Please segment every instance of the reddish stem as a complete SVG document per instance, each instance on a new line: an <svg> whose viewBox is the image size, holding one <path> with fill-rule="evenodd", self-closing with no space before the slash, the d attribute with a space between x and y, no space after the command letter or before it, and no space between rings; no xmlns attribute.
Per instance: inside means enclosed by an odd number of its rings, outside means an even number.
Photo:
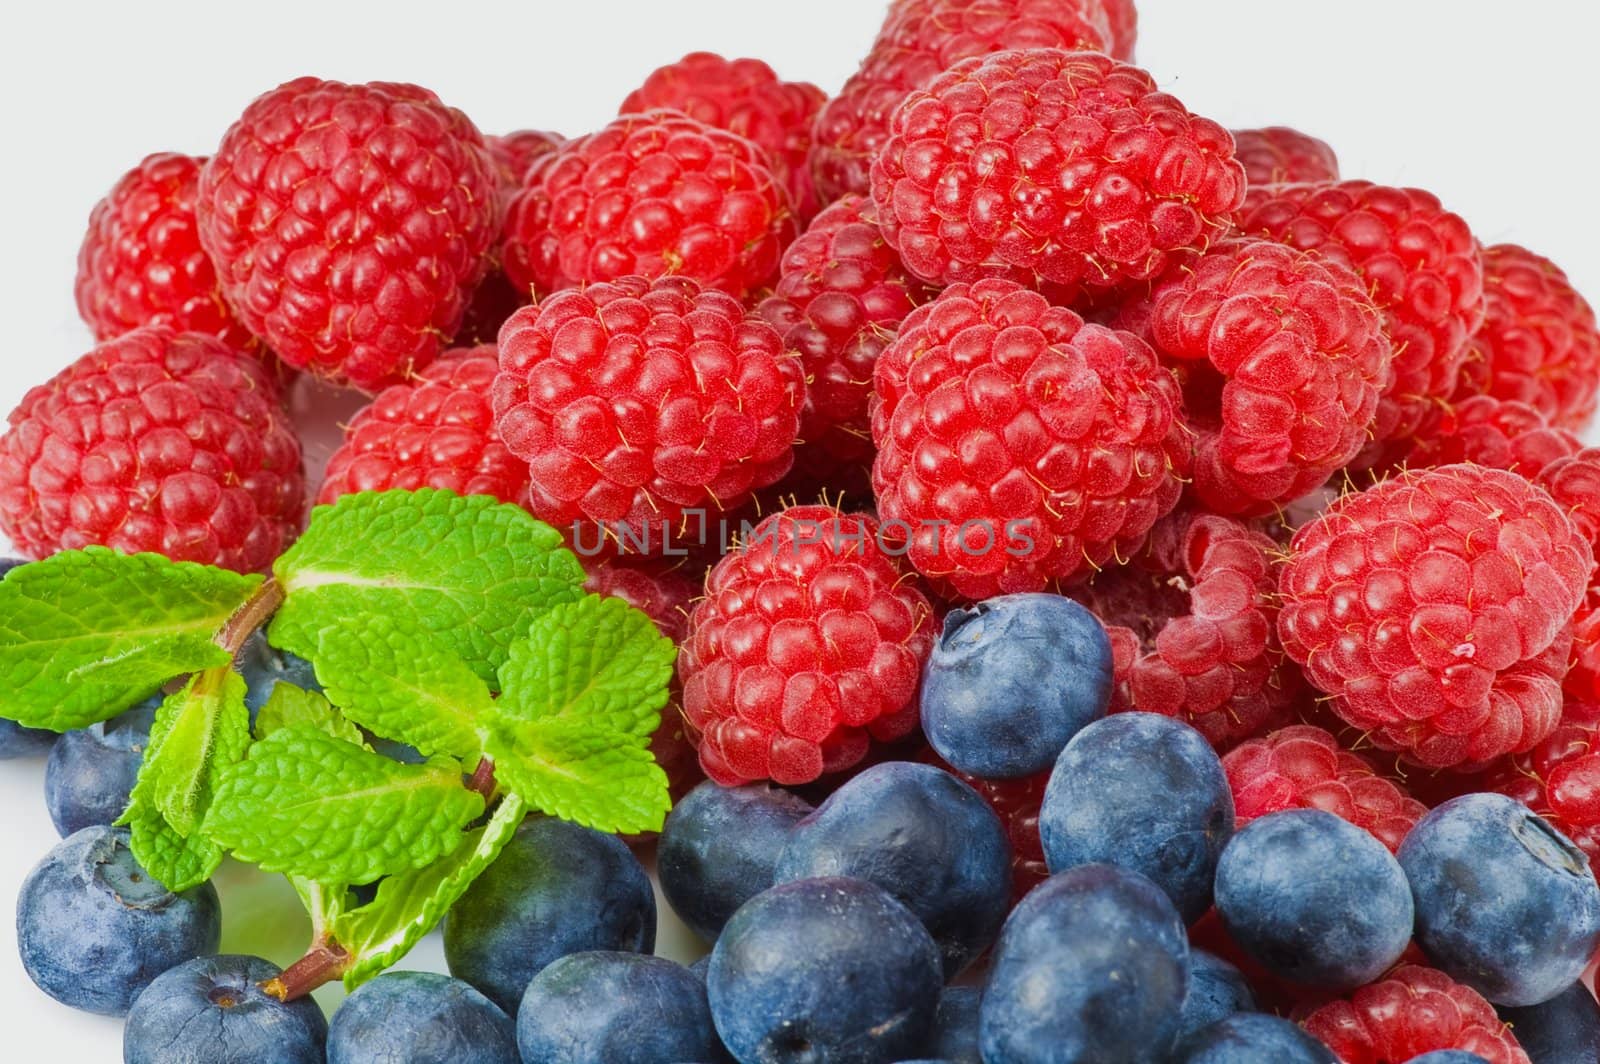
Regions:
<svg viewBox="0 0 1600 1064"><path fill-rule="evenodd" d="M281 1001L290 1002L300 998L343 974L351 958L350 954L336 943L328 942L316 946L275 977L259 984L264 993Z"/></svg>
<svg viewBox="0 0 1600 1064"><path fill-rule="evenodd" d="M233 614L218 633L214 641L231 655L237 655L250 635L271 617L283 603L285 595L281 585L272 577L268 577L251 597Z"/></svg>
<svg viewBox="0 0 1600 1064"><path fill-rule="evenodd" d="M486 804L491 803L496 786L493 761L487 757L482 757L473 773L469 778L466 785L469 790L477 792L483 797Z"/></svg>

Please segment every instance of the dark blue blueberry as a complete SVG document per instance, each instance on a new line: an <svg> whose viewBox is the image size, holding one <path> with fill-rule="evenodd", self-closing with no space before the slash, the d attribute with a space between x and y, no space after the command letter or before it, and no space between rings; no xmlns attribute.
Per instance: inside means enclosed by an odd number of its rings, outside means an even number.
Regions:
<svg viewBox="0 0 1600 1064"><path fill-rule="evenodd" d="M1409 943L1413 919L1412 897L1404 874L1392 854L1369 833L1321 810L1292 810L1261 817L1239 831L1223 853L1216 877L1216 907L1233 939L1262 965L1286 979L1316 987L1347 989L1370 983L1396 962Z"/></svg>
<svg viewBox="0 0 1600 1064"><path fill-rule="evenodd" d="M657 868L662 892L674 911L690 928L707 941L713 943L732 914L748 900L772 885L775 865L793 827L813 809L810 804L784 790L759 783L727 789L707 780L696 787L673 808L663 826L657 849Z"/></svg>
<svg viewBox="0 0 1600 1064"><path fill-rule="evenodd" d="M663 1064L682 1061L704 1062L718 1059L720 1051L703 983L684 967L665 959L618 952L584 952L563 957L544 968L530 983L518 1016L515 1035L523 1064Z"/></svg>
<svg viewBox="0 0 1600 1064"><path fill-rule="evenodd" d="M926 1051L934 1059L953 1064L982 1064L979 1046L979 1030L981 993L976 987L947 987L939 999L932 1036Z"/></svg>
<svg viewBox="0 0 1600 1064"><path fill-rule="evenodd" d="M427 760L416 748L401 742L366 733L369 744L374 751L396 761L406 764L422 764Z"/></svg>
<svg viewBox="0 0 1600 1064"><path fill-rule="evenodd" d="M1484 1058L1476 1054L1466 1051L1453 1049L1433 1051L1413 1058L1405 1064L1492 1064Z"/></svg>
<svg viewBox="0 0 1600 1064"><path fill-rule="evenodd" d="M1419 821L1398 853L1416 902L1416 942L1440 969L1500 1005L1525 1006L1547 1001L1577 981L1600 942L1600 891L1585 855L1558 831L1515 800L1498 794L1473 794L1444 803Z"/></svg>
<svg viewBox="0 0 1600 1064"><path fill-rule="evenodd" d="M323 1064L328 1025L317 1003L309 997L287 1004L262 992L258 984L279 974L280 968L256 956L226 955L196 959L163 973L140 995L130 1011L124 1033L124 1064Z"/></svg>
<svg viewBox="0 0 1600 1064"><path fill-rule="evenodd" d="M1170 1064L1338 1064L1338 1059L1330 1050L1293 1023L1277 1017L1253 1013L1238 1013L1208 1026L1185 1039L1173 1053Z"/></svg>
<svg viewBox="0 0 1600 1064"><path fill-rule="evenodd" d="M1160 1060L1175 1042L1188 979L1189 949L1184 924L1164 891L1143 877L1110 865L1084 865L1055 875L1026 895L1007 921L996 949L996 961L981 1004L980 1040L984 1060L1020 1064L1099 1064L1104 1061Z"/></svg>
<svg viewBox="0 0 1600 1064"><path fill-rule="evenodd" d="M708 980L710 1007L723 1043L739 1061L766 1064L884 1064L904 1060L921 1050L932 1030L942 981L939 953L930 935L913 914L880 887L858 880L837 878L794 881L777 885L748 902L730 919L714 950Z"/></svg>
<svg viewBox="0 0 1600 1064"><path fill-rule="evenodd" d="M10 760L42 756L50 751L58 738L58 734L51 731L24 727L11 720L0 718L0 760Z"/></svg>
<svg viewBox="0 0 1600 1064"><path fill-rule="evenodd" d="M1180 1039L1233 1015L1257 1011L1258 1006L1245 978L1235 966L1203 950L1191 949L1190 972L1187 995L1184 1002L1180 1024Z"/></svg>
<svg viewBox="0 0 1600 1064"><path fill-rule="evenodd" d="M710 954L708 953L697 960L688 966L690 972L696 975L703 983L706 979L710 964Z"/></svg>
<svg viewBox="0 0 1600 1064"><path fill-rule="evenodd" d="M1514 1034L1533 1064L1600 1064L1600 1005L1585 985L1577 983L1543 1004L1521 1008L1502 1007L1498 1010L1501 1018L1512 1025Z"/></svg>
<svg viewBox="0 0 1600 1064"><path fill-rule="evenodd" d="M28 563L23 559L6 557L0 559L0 579L2 579L12 571Z"/></svg>
<svg viewBox="0 0 1600 1064"><path fill-rule="evenodd" d="M936 766L911 762L887 762L867 769L842 786L794 828L777 863L774 882L831 877L859 878L883 888L921 919L940 947L946 980L953 978L993 942L1010 907L1012 891L1011 852L1005 829L995 812L971 787Z"/></svg>
<svg viewBox="0 0 1600 1064"><path fill-rule="evenodd" d="M284 681L306 690L322 691L311 663L295 655L271 646L267 641L265 629L259 629L248 637L236 658L235 664L247 687L245 699L252 724L279 681Z"/></svg>
<svg viewBox="0 0 1600 1064"><path fill-rule="evenodd" d="M16 926L21 961L33 981L46 993L71 1007L109 1015L123 1015L140 991L167 969L217 949L220 938L220 905L216 891L208 882L176 896L150 877L133 859L126 830L97 826L84 829L59 843L27 877L18 896Z"/></svg>
<svg viewBox="0 0 1600 1064"><path fill-rule="evenodd" d="M514 1017L527 986L540 970L561 956L595 949L651 953L656 935L656 905L648 877L628 847L617 838L553 818L538 818L523 825L501 854L451 910L444 929L445 954L451 974L471 984Z"/></svg>
<svg viewBox="0 0 1600 1064"><path fill-rule="evenodd" d="M1014 594L991 599L972 607L951 610L925 669L920 705L924 731L937 753L958 770L982 778L1018 778L1047 770L1067 743L1081 728L1105 715L1113 686L1111 647L1104 627L1091 613L1069 598L1048 594Z"/></svg>
<svg viewBox="0 0 1600 1064"><path fill-rule="evenodd" d="M158 695L111 720L62 735L52 751L45 772L45 796L47 808L58 833L64 838L87 826L112 824L123 814L139 772L156 711L163 697Z"/></svg>
<svg viewBox="0 0 1600 1064"><path fill-rule="evenodd" d="M407 971L386 973L361 986L340 1006L328 1028L326 1064L519 1064L514 1024L500 1008L466 983L440 974Z"/></svg>
<svg viewBox="0 0 1600 1064"><path fill-rule="evenodd" d="M1040 832L1047 864L1052 873L1090 863L1112 864L1144 875L1166 891L1187 923L1192 922L1210 908L1217 861L1235 829L1235 810L1231 791L1220 759L1198 731L1169 717L1143 713L1124 713L1098 721L1081 730L1063 750L1050 777L1040 813Z"/></svg>

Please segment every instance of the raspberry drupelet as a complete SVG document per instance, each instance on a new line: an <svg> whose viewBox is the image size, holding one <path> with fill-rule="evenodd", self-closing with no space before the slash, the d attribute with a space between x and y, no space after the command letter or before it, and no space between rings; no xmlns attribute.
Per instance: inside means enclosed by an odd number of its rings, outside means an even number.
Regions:
<svg viewBox="0 0 1600 1064"><path fill-rule="evenodd" d="M1174 264L1177 253L1204 248L1228 231L1245 195L1245 178L1227 131L1158 90L1149 73L1098 54L1044 48L1005 52L963 61L906 98L892 116L889 139L872 167L872 192L886 236L914 275L946 285L999 275L1037 287L1049 284L1059 301L1105 296L1154 279Z"/></svg>
<svg viewBox="0 0 1600 1064"><path fill-rule="evenodd" d="M1488 776L1486 787L1518 800L1578 845L1594 861L1600 861L1600 704L1569 702L1563 721L1551 735L1531 751L1511 758Z"/></svg>
<svg viewBox="0 0 1600 1064"><path fill-rule="evenodd" d="M1538 410L1523 402L1476 395L1430 416L1426 433L1417 443L1407 463L1413 469L1470 462L1521 474L1532 481L1553 461L1574 456L1583 446L1573 432L1552 426Z"/></svg>
<svg viewBox="0 0 1600 1064"><path fill-rule="evenodd" d="M866 755L870 737L887 742L915 731L920 673L936 635L932 608L879 540L880 528L871 518L821 506L791 508L763 520L740 549L724 557L708 575L704 597L693 607L678 663L686 718L699 735L700 762L709 777L725 786L761 779L794 786L855 765Z"/></svg>
<svg viewBox="0 0 1600 1064"><path fill-rule="evenodd" d="M1512 1032L1481 995L1436 970L1418 965L1403 965L1382 980L1355 991L1349 998L1330 1002L1313 1011L1302 1021L1306 1031L1331 1048L1343 1064L1407 1064L1415 1058L1436 1050L1457 1049L1476 1054L1491 1064L1531 1064Z"/></svg>
<svg viewBox="0 0 1600 1064"><path fill-rule="evenodd" d="M911 314L876 366L872 430L877 447L872 480L886 534L909 542L909 561L918 571L960 597L976 600L1002 593L1036 591L1072 579L1137 549L1155 522L1177 504L1190 452L1176 383L1148 346L1132 335L1085 323L1078 315L1009 280L953 286Z"/></svg>
<svg viewBox="0 0 1600 1064"><path fill-rule="evenodd" d="M0 442L0 530L31 557L97 544L129 553L145 551L246 572L265 570L300 530L305 491L300 446L264 366L213 337L149 325L103 343L24 396Z"/></svg>
<svg viewBox="0 0 1600 1064"><path fill-rule="evenodd" d="M542 296L564 288L640 275L651 279L675 274L741 298L773 279L781 253L796 233L796 219L786 190L765 151L747 139L670 109L623 116L596 133L567 142L560 150L535 162L511 204L504 230L503 266L514 285Z"/></svg>
<svg viewBox="0 0 1600 1064"><path fill-rule="evenodd" d="M1331 707L1346 723L1369 733L1374 743L1431 769L1470 765L1533 748L1555 728L1562 711L1561 682L1571 645L1571 621L1587 587L1594 561L1590 546L1550 495L1518 474L1472 465L1452 465L1394 477L1366 491L1346 495L1296 534L1281 572L1279 630L1286 651L1315 686L1333 697Z"/></svg>
<svg viewBox="0 0 1600 1064"><path fill-rule="evenodd" d="M1392 348L1363 284L1349 268L1267 240L1230 240L1217 245L1155 288L1149 299L1124 309L1117 324L1138 333L1175 366L1184 384L1186 414L1198 437L1192 491L1205 507L1215 513L1258 515L1309 494L1357 455L1366 442L1380 396L1392 380Z"/></svg>
<svg viewBox="0 0 1600 1064"><path fill-rule="evenodd" d="M1324 141L1289 127L1274 126L1261 128L1232 131L1236 146L1237 157L1245 169L1249 185L1253 187L1271 185L1338 181L1339 165L1334 150Z"/></svg>
<svg viewBox="0 0 1600 1064"><path fill-rule="evenodd" d="M467 300L486 272L501 213L498 174L482 138L470 120L421 87L395 83L351 85L302 77L256 98L229 130L201 172L196 207L202 244L216 264L225 295L235 314L286 363L341 383L372 391L424 367L446 348L461 322Z"/></svg>

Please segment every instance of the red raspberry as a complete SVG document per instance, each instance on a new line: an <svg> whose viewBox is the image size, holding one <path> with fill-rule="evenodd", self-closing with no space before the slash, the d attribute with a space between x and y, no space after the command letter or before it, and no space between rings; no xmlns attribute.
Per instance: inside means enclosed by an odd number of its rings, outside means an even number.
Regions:
<svg viewBox="0 0 1600 1064"><path fill-rule="evenodd" d="M1383 980L1355 991L1348 999L1335 1000L1315 1010L1302 1022L1306 1030L1333 1050L1343 1064L1406 1064L1414 1058L1436 1050L1457 1049L1477 1054L1492 1064L1531 1064L1527 1055L1491 1005L1475 991L1430 968L1408 964L1397 969Z"/></svg>
<svg viewBox="0 0 1600 1064"><path fill-rule="evenodd" d="M1378 313L1358 278L1344 267L1266 240L1230 240L1218 245L1158 287L1144 304L1125 310L1119 324L1138 333L1160 353L1173 360L1185 381L1187 420L1198 432L1194 492L1207 509L1223 514L1261 514L1311 493L1353 458L1366 442L1380 394L1392 378L1392 348L1381 328Z"/></svg>
<svg viewBox="0 0 1600 1064"><path fill-rule="evenodd" d="M799 358L784 350L779 334L725 293L700 289L690 278L628 278L558 293L537 306L519 309L501 332L500 369L492 390L498 430L509 450L531 464L531 511L556 526L598 521L613 535L625 524L624 547L647 553L661 548L662 533L680 534L689 508L732 509L754 490L776 482L790 469L805 387Z"/></svg>
<svg viewBox="0 0 1600 1064"><path fill-rule="evenodd" d="M965 60L909 96L891 117L890 137L872 169L872 190L886 236L913 273L932 282L957 283L993 276L1060 287L1060 300L1111 293L1158 276L1176 261L1174 253L1204 247L1227 231L1244 197L1245 179L1227 132L1211 121L1191 115L1177 99L1159 92L1149 74L1099 54L1036 48Z"/></svg>
<svg viewBox="0 0 1600 1064"><path fill-rule="evenodd" d="M1517 799L1549 822L1579 846L1593 861L1600 862L1600 705L1593 703L1569 703L1565 718L1557 729L1532 751L1514 757L1487 778L1486 787Z"/></svg>
<svg viewBox="0 0 1600 1064"><path fill-rule="evenodd" d="M240 320L289 364L369 391L429 364L458 330L467 297L485 274L501 211L496 171L480 134L468 119L419 86L389 83L352 85L301 77L257 98L227 132L218 150L201 171L197 203L201 242L216 264L225 294Z"/></svg>
<svg viewBox="0 0 1600 1064"><path fill-rule="evenodd" d="M0 530L31 557L97 543L130 553L146 551L246 572L264 570L300 531L305 488L300 448L264 366L213 337L149 325L103 343L24 396L0 442Z"/></svg>
<svg viewBox="0 0 1600 1064"><path fill-rule="evenodd" d="M1528 404L1478 395L1430 416L1425 436L1420 439L1407 463L1414 468L1463 463L1473 463L1519 473L1534 480L1546 466L1557 459L1571 457L1581 449L1581 441L1569 431L1552 427L1544 416Z"/></svg>
<svg viewBox="0 0 1600 1064"><path fill-rule="evenodd" d="M1133 57L1136 43L1138 18L1134 0L1103 0L1103 6L1106 12L1111 32L1111 47L1110 54L1119 59L1130 61Z"/></svg>
<svg viewBox="0 0 1600 1064"><path fill-rule="evenodd" d="M522 130L503 135L489 135L484 138L487 149L496 165L501 186L513 191L521 187L522 179L536 160L559 150L567 138L553 132L537 130Z"/></svg>
<svg viewBox="0 0 1600 1064"><path fill-rule="evenodd" d="M1116 681L1112 712L1139 710L1172 716L1196 728L1219 750L1286 720L1298 686L1275 635L1275 575L1273 557L1278 548L1270 539L1229 519L1209 514L1172 518L1158 524L1147 549L1127 565L1105 570L1073 594L1105 622L1111 640Z"/></svg>
<svg viewBox="0 0 1600 1064"><path fill-rule="evenodd" d="M808 394L800 432L808 447L800 460L813 465L824 480L835 470L869 466L873 455L869 414L873 370L879 355L912 310L934 294L907 272L875 223L871 201L852 194L827 207L785 252L775 294L760 305L761 315L782 333L786 347L799 352L808 382Z"/></svg>
<svg viewBox="0 0 1600 1064"><path fill-rule="evenodd" d="M1018 901L1050 875L1045 859L1039 825L1039 818L1044 795L1051 773L1047 771L1023 778L1004 780L987 780L961 773L930 749L920 758L959 778L979 793L1001 819L1012 847L1013 900Z"/></svg>
<svg viewBox="0 0 1600 1064"><path fill-rule="evenodd" d="M1286 650L1317 688L1335 697L1331 706L1346 723L1369 732L1379 748L1398 751L1426 767L1445 768L1530 749L1550 733L1561 714L1560 684L1570 648L1570 621L1583 596L1593 564L1591 549L1549 495L1517 474L1471 465L1456 465L1399 475L1371 489L1347 495L1296 535L1280 580L1279 630Z"/></svg>
<svg viewBox="0 0 1600 1064"><path fill-rule="evenodd" d="M1552 262L1517 245L1501 244L1483 249L1486 318L1472 339L1457 395L1485 394L1528 402L1558 426L1580 431L1594 414L1600 381L1600 331L1593 308L1572 286L1564 272Z"/></svg>
<svg viewBox="0 0 1600 1064"><path fill-rule="evenodd" d="M99 341L107 340L143 325L159 325L217 336L241 351L256 347L256 340L235 317L223 299L215 267L200 245L195 205L202 158L168 153L150 155L124 176L94 208L79 252L75 294L79 313Z"/></svg>
<svg viewBox="0 0 1600 1064"><path fill-rule="evenodd" d="M1544 465L1533 479L1550 494L1600 555L1600 448L1584 448L1573 453L1560 455Z"/></svg>
<svg viewBox="0 0 1600 1064"><path fill-rule="evenodd" d="M795 234L795 221L785 190L765 152L750 141L674 111L655 111L617 119L598 133L572 141L531 168L512 203L505 227L504 266L514 284L544 292L636 274L651 278L678 274L739 297L771 280L782 251Z"/></svg>
<svg viewBox="0 0 1600 1064"><path fill-rule="evenodd" d="M1335 152L1326 142L1289 127L1275 126L1233 131L1237 157L1244 167L1250 186L1321 182L1333 182L1339 180L1339 166Z"/></svg>
<svg viewBox="0 0 1600 1064"><path fill-rule="evenodd" d="M863 515L847 515L828 506L793 508L764 520L743 548L723 558L709 574L704 598L694 606L678 663L687 720L701 734L700 761L708 776L724 785L768 779L781 784L802 784L854 765L866 754L869 736L886 742L910 734L916 727L920 670L934 642L933 609L879 542L878 523Z"/></svg>
<svg viewBox="0 0 1600 1064"><path fill-rule="evenodd" d="M730 60L711 52L696 52L652 72L641 87L626 97L618 113L624 115L659 109L678 110L708 125L737 134L767 151L776 173L783 177L791 202L802 218L811 218L821 206L811 183L808 160L813 122L828 96L813 83L781 81L769 65L760 60L747 58Z"/></svg>
<svg viewBox="0 0 1600 1064"><path fill-rule="evenodd" d="M511 453L495 433L489 393L499 367L493 346L449 352L413 380L388 387L357 414L345 430L343 445L331 456L318 501L326 504L347 493L398 489L441 488L464 494L492 495L504 502L526 505L528 488L528 464Z"/></svg>
<svg viewBox="0 0 1600 1064"><path fill-rule="evenodd" d="M1363 457L1365 467L1404 458L1410 441L1435 405L1454 395L1471 336L1483 317L1483 270L1480 249L1465 221L1444 210L1435 196L1416 189L1392 188L1358 180L1332 184L1283 186L1253 189L1238 224L1242 232L1270 237L1352 268L1362 277L1380 311L1394 348L1394 380L1380 403L1374 430L1374 444Z"/></svg>
<svg viewBox="0 0 1600 1064"><path fill-rule="evenodd" d="M1002 592L1037 591L1136 550L1157 520L1175 506L1189 459L1177 386L1147 345L1131 335L1094 325L1009 280L953 286L911 314L876 365L872 431L878 448L872 477L886 534L908 541L912 566L968 599L983 599Z"/></svg>
<svg viewBox="0 0 1600 1064"><path fill-rule="evenodd" d="M1114 33L1102 0L923 0L895 0L866 59L817 117L810 165L821 199L827 203L848 193L868 194L872 162L888 138L891 115L910 91L921 88L961 60L1020 48L1060 48L1066 50L1106 51ZM1130 0L1117 0L1119 20L1131 53L1133 29Z"/></svg>
<svg viewBox="0 0 1600 1064"><path fill-rule="evenodd" d="M1240 827L1258 817L1290 809L1319 809L1333 814L1369 832L1395 852L1415 824L1428 810L1395 782L1379 774L1368 760L1342 747L1332 734L1312 725L1294 725L1242 744L1224 756L1223 762L1235 800L1237 822Z"/></svg>

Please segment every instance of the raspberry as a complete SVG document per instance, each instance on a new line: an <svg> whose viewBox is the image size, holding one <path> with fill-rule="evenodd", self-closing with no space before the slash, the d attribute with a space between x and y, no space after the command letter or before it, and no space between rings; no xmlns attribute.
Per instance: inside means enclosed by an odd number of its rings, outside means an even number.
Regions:
<svg viewBox="0 0 1600 1064"><path fill-rule="evenodd" d="M913 308L931 298L932 292L909 275L875 223L871 201L851 194L826 208L784 254L776 292L760 305L761 315L783 334L786 348L799 352L808 382L808 395L800 431L809 457L821 473L869 465L873 453L868 412L874 367L879 355Z"/></svg>
<svg viewBox="0 0 1600 1064"><path fill-rule="evenodd" d="M492 495L507 503L526 504L528 487L528 465L510 452L495 433L489 393L499 367L493 346L448 352L415 379L385 389L355 416L344 432L344 442L332 455L317 501L328 504L346 493L397 489L440 488L463 494Z"/></svg>
<svg viewBox="0 0 1600 1064"><path fill-rule="evenodd" d="M201 173L196 207L202 244L217 266L225 295L240 320L289 364L369 391L428 365L458 329L467 297L485 274L500 214L497 174L481 136L469 120L420 87L391 83L349 85L302 77L256 98L229 130Z"/></svg>
<svg viewBox="0 0 1600 1064"><path fill-rule="evenodd" d="M708 125L743 136L768 152L775 172L782 176L791 201L801 218L813 217L821 206L812 185L808 163L813 121L828 96L810 82L785 82L762 60L747 58L730 60L711 52L696 52L652 72L642 86L626 97L618 113L624 115L659 109L678 110Z"/></svg>
<svg viewBox="0 0 1600 1064"><path fill-rule="evenodd" d="M1565 719L1549 737L1529 752L1515 756L1489 776L1485 787L1517 799L1577 844L1593 861L1600 862L1600 705L1593 703L1569 704Z"/></svg>
<svg viewBox="0 0 1600 1064"><path fill-rule="evenodd" d="M299 446L264 366L213 337L150 325L105 342L23 397L0 441L0 530L32 557L97 543L129 553L146 551L246 572L264 570L297 534L303 514L304 483Z"/></svg>
<svg viewBox="0 0 1600 1064"><path fill-rule="evenodd" d="M965 60L909 96L891 117L890 137L872 169L872 191L886 236L914 275L950 284L994 276L1058 287L1060 300L1111 293L1161 275L1175 260L1175 252L1204 247L1227 231L1244 197L1245 180L1228 133L1214 122L1192 115L1173 97L1160 93L1148 73L1097 54L1034 48Z"/></svg>
<svg viewBox="0 0 1600 1064"><path fill-rule="evenodd" d="M1139 710L1172 716L1196 728L1220 750L1286 719L1297 688L1273 629L1276 615L1273 556L1278 547L1268 538L1226 518L1212 515L1185 516L1159 523L1147 549L1127 565L1103 571L1073 594L1105 622L1112 644L1116 683L1111 711Z"/></svg>
<svg viewBox="0 0 1600 1064"><path fill-rule="evenodd" d="M872 431L879 450L872 471L879 512L888 534L909 540L909 559L917 570L973 600L1004 592L1037 591L1136 550L1156 520L1175 507L1189 459L1176 384L1146 344L1131 335L1096 326L1011 281L994 279L950 288L911 314L876 365Z"/></svg>
<svg viewBox="0 0 1600 1064"><path fill-rule="evenodd" d="M1485 320L1471 340L1457 395L1485 394L1527 402L1558 426L1580 431L1594 414L1600 381L1600 331L1593 308L1571 285L1565 273L1552 262L1519 246L1502 243L1483 249Z"/></svg>
<svg viewBox="0 0 1600 1064"><path fill-rule="evenodd" d="M1237 157L1244 167L1250 187L1281 184L1332 182L1339 180L1339 167L1335 151L1326 142L1289 127L1276 126L1233 131Z"/></svg>
<svg viewBox="0 0 1600 1064"><path fill-rule="evenodd" d="M1462 218L1443 209L1436 197L1422 191L1349 181L1335 184L1279 186L1252 190L1238 224L1241 232L1270 237L1352 268L1360 275L1382 313L1385 328L1394 346L1394 380L1380 402L1374 429L1374 444L1362 458L1364 467L1404 458L1410 441L1434 406L1455 394L1469 338L1483 317L1483 268L1479 246Z"/></svg>
<svg viewBox="0 0 1600 1064"><path fill-rule="evenodd" d="M1321 809L1368 831L1394 853L1427 808L1395 782L1379 774L1365 758L1342 747L1332 734L1313 725L1294 725L1241 744L1224 757L1223 762L1234 797L1238 827L1258 817L1290 809Z"/></svg>
<svg viewBox="0 0 1600 1064"><path fill-rule="evenodd" d="M1580 440L1568 430L1553 428L1545 417L1528 404L1478 395L1430 416L1425 436L1416 445L1407 464L1417 468L1468 462L1519 473L1533 480L1553 461L1575 455L1582 447Z"/></svg>
<svg viewBox="0 0 1600 1064"><path fill-rule="evenodd" d="M514 285L544 292L636 274L651 278L677 274L740 297L772 279L782 251L796 232L787 194L764 151L750 141L671 110L620 117L598 133L571 141L530 169L511 205L505 228L504 266Z"/></svg>
<svg viewBox="0 0 1600 1064"><path fill-rule="evenodd" d="M111 191L94 206L79 254L75 292L79 313L98 341L104 341L146 324L215 335L239 350L253 349L257 342L232 313L222 296L215 267L200 245L195 209L199 173L205 159L172 153L152 154L117 181Z"/></svg>
<svg viewBox="0 0 1600 1064"><path fill-rule="evenodd" d="M891 115L910 91L921 88L961 60L1021 48L1106 51L1113 36L1107 8L1095 0L896 0L867 57L834 99L827 102L816 119L810 165L821 200L828 203L848 193L865 194L870 190L870 166L888 137ZM1119 22L1131 54L1133 27L1130 0L1117 0Z"/></svg>
<svg viewBox="0 0 1600 1064"><path fill-rule="evenodd" d="M1194 493L1207 508L1222 514L1260 514L1314 491L1361 451L1381 393L1391 378L1392 349L1380 326L1379 315L1358 278L1343 266L1264 240L1224 241L1155 289L1145 304L1124 311L1120 324L1136 332L1175 363L1184 380L1188 420L1198 433Z"/></svg>
<svg viewBox="0 0 1600 1064"><path fill-rule="evenodd" d="M1108 20L1111 33L1111 47L1110 54L1116 58L1128 61L1132 59L1136 45L1138 16L1133 0L1103 0L1103 4Z"/></svg>
<svg viewBox="0 0 1600 1064"><path fill-rule="evenodd" d="M985 780L958 772L939 761L940 766L972 786L1001 819L1012 847L1013 899L1018 901L1050 875L1045 859L1039 825L1039 817L1045 791L1051 773L1047 771L1033 776L1007 780Z"/></svg>
<svg viewBox="0 0 1600 1064"><path fill-rule="evenodd" d="M1343 1064L1405 1064L1414 1058L1436 1050L1457 1049L1476 1054L1492 1064L1531 1064L1507 1025L1498 1018L1493 1007L1475 991L1428 967L1408 965L1397 968L1386 979L1355 991L1350 998L1333 1001L1315 1010L1302 1022L1306 1030L1333 1050Z"/></svg>
<svg viewBox="0 0 1600 1064"><path fill-rule="evenodd" d="M1561 713L1560 684L1570 646L1570 622L1587 586L1593 561L1590 547L1548 494L1517 474L1471 465L1454 465L1397 476L1364 492L1349 494L1297 533L1281 576L1279 629L1285 649L1316 687L1334 696L1333 709L1350 725L1368 731L1379 748L1398 751L1428 768L1446 768L1530 749L1551 732Z"/></svg>
<svg viewBox="0 0 1600 1064"><path fill-rule="evenodd" d="M497 427L508 449L531 464L531 510L558 527L597 521L641 551L659 550L661 533L678 534L690 508L732 509L756 489L775 483L789 470L805 389L799 358L785 351L778 333L723 292L704 291L690 278L627 278L560 293L514 314L501 333L499 372L491 390Z"/></svg>
<svg viewBox="0 0 1600 1064"><path fill-rule="evenodd" d="M508 134L484 136L485 144L496 166L499 180L503 187L513 191L521 187L522 179L537 159L556 152L567 140L561 135L547 131L533 130L520 130Z"/></svg>
<svg viewBox="0 0 1600 1064"><path fill-rule="evenodd" d="M1551 495L1567 514L1587 541L1600 553L1600 448L1584 448L1573 453L1562 454L1543 464L1533 479ZM1550 431L1563 435L1559 430Z"/></svg>
<svg viewBox="0 0 1600 1064"><path fill-rule="evenodd" d="M861 761L870 737L885 741L901 738L916 729L919 674L934 640L933 609L879 542L879 526L870 518L815 505L787 510L762 521L744 547L720 560L708 577L705 596L693 609L678 662L687 719L700 734L700 761L708 776L724 786L766 778L781 784L802 784Z"/></svg>

